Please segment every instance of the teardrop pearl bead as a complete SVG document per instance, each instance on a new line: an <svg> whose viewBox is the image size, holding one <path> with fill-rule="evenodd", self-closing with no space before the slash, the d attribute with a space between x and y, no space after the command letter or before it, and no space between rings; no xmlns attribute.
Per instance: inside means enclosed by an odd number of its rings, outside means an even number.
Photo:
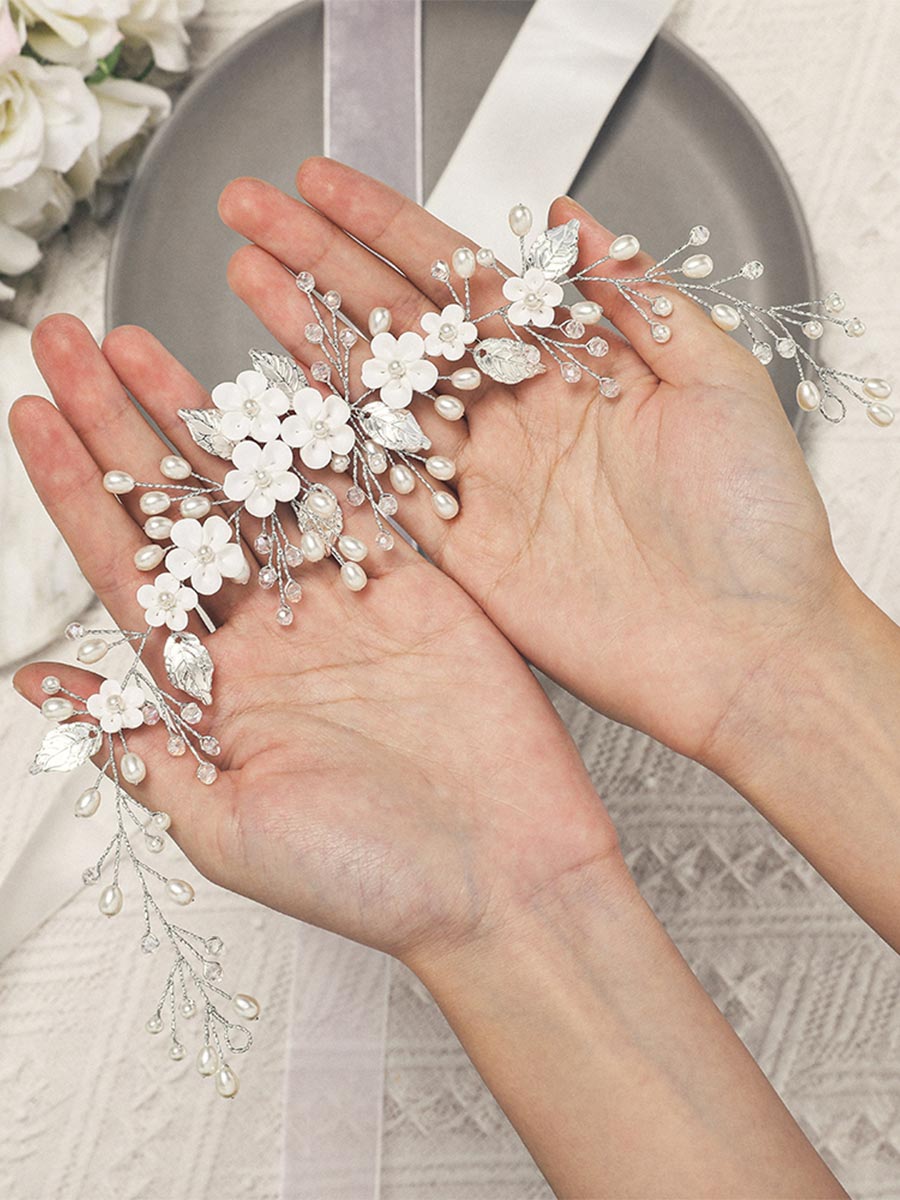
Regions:
<svg viewBox="0 0 900 1200"><path fill-rule="evenodd" d="M327 492L315 490L309 493L305 502L306 507L312 512L319 516L326 518L331 517L335 513L337 505L335 497Z"/></svg>
<svg viewBox="0 0 900 1200"><path fill-rule="evenodd" d="M257 1000L252 996L245 994L235 994L232 1001L234 1010L239 1017L245 1020L256 1020L260 1014L260 1006Z"/></svg>
<svg viewBox="0 0 900 1200"><path fill-rule="evenodd" d="M179 507L181 516L185 518L190 518L199 519L205 516L210 512L211 506L210 500L205 496L189 496L182 500Z"/></svg>
<svg viewBox="0 0 900 1200"><path fill-rule="evenodd" d="M239 1081L236 1075L227 1064L223 1064L216 1073L216 1087L218 1094L224 1098L233 1098L237 1093L239 1089Z"/></svg>
<svg viewBox="0 0 900 1200"><path fill-rule="evenodd" d="M350 535L344 535L339 538L338 544L338 548L341 554L347 559L354 562L361 562L366 558L368 551L367 546L359 539Z"/></svg>
<svg viewBox="0 0 900 1200"><path fill-rule="evenodd" d="M166 478L174 480L183 480L190 477L192 473L191 467L187 460L180 456L176 455L170 455L165 457L161 460L160 467L162 475Z"/></svg>
<svg viewBox="0 0 900 1200"><path fill-rule="evenodd" d="M171 504L171 499L165 492L159 491L150 491L143 494L139 501L139 506L142 512L149 516L159 515L167 511Z"/></svg>
<svg viewBox="0 0 900 1200"><path fill-rule="evenodd" d="M218 1069L218 1056L214 1047L205 1044L198 1053L196 1063L198 1072L203 1076L210 1076L216 1073Z"/></svg>
<svg viewBox="0 0 900 1200"><path fill-rule="evenodd" d="M739 327L740 323L740 317L736 309L729 305L720 303L713 306L710 312L711 319L719 328L727 332L733 331Z"/></svg>
<svg viewBox="0 0 900 1200"><path fill-rule="evenodd" d="M97 662L104 657L108 650L108 643L101 637L93 637L85 640L80 644L76 656L79 662L86 664L92 664Z"/></svg>
<svg viewBox="0 0 900 1200"><path fill-rule="evenodd" d="M74 706L70 700L65 697L53 696L44 701L41 706L41 713L47 720L62 721L72 716L74 712Z"/></svg>
<svg viewBox="0 0 900 1200"><path fill-rule="evenodd" d="M391 484L395 492L402 495L408 494L412 492L415 486L416 481L415 476L411 470L406 466L402 464L395 464L390 471L390 478Z"/></svg>
<svg viewBox="0 0 900 1200"><path fill-rule="evenodd" d="M640 250L639 240L633 235L627 234L616 237L610 246L608 253L611 258L617 261L626 261L635 257Z"/></svg>
<svg viewBox="0 0 900 1200"><path fill-rule="evenodd" d="M131 475L126 472L118 470L112 470L105 473L103 480L103 486L109 493L118 495L130 493L135 488L135 481Z"/></svg>
<svg viewBox="0 0 900 1200"><path fill-rule="evenodd" d="M867 378L864 383L863 389L866 394L873 399L878 400L886 400L892 395L892 386L887 380L880 378Z"/></svg>
<svg viewBox="0 0 900 1200"><path fill-rule="evenodd" d="M340 569L340 574L343 582L350 590L356 592L364 589L368 581L368 577L364 569L355 562L350 561L343 564Z"/></svg>
<svg viewBox="0 0 900 1200"><path fill-rule="evenodd" d="M301 537L300 547L305 559L310 562L317 562L324 558L326 552L326 548L324 540L321 535L314 531L307 531Z"/></svg>
<svg viewBox="0 0 900 1200"><path fill-rule="evenodd" d="M533 219L531 211L525 204L515 204L508 214L508 222L511 230L518 238L527 235L531 228Z"/></svg>
<svg viewBox="0 0 900 1200"><path fill-rule="evenodd" d="M456 397L448 395L439 395L434 402L434 407L437 414L444 419L450 421L455 421L460 419L464 415L465 409L461 401Z"/></svg>
<svg viewBox="0 0 900 1200"><path fill-rule="evenodd" d="M460 247L453 251L451 262L454 270L461 278L466 279L470 278L474 275L476 268L476 260L474 252L469 247Z"/></svg>
<svg viewBox="0 0 900 1200"><path fill-rule="evenodd" d="M878 427L884 428L890 425L893 421L895 416L895 412L890 406L880 403L870 403L866 409L866 414L869 420Z"/></svg>
<svg viewBox="0 0 900 1200"><path fill-rule="evenodd" d="M159 545L149 544L138 549L134 555L134 563L137 568L142 571L147 571L152 570L159 565L165 555L165 551L163 547Z"/></svg>
<svg viewBox="0 0 900 1200"><path fill-rule="evenodd" d="M172 901L181 906L185 906L191 903L195 896L194 889L188 882L178 879L168 879L165 885L165 889L168 896Z"/></svg>
<svg viewBox="0 0 900 1200"><path fill-rule="evenodd" d="M821 401L821 396L819 388L814 382L808 380L804 380L797 384L796 393L796 398L798 406L805 411L814 411L819 408Z"/></svg>
<svg viewBox="0 0 900 1200"><path fill-rule="evenodd" d="M74 807L74 816L81 818L87 818L95 814L99 807L101 800L101 792L96 788L89 788L82 792L76 800Z"/></svg>
<svg viewBox="0 0 900 1200"><path fill-rule="evenodd" d="M445 520L449 520L455 517L459 510L459 504L455 496L448 492L437 492L432 495L432 504L435 511L440 518Z"/></svg>
<svg viewBox="0 0 900 1200"><path fill-rule="evenodd" d="M713 259L708 254L694 254L685 259L682 265L683 274L688 278L695 279L705 278L713 271Z"/></svg>
<svg viewBox="0 0 900 1200"><path fill-rule="evenodd" d="M115 884L111 884L104 888L98 899L98 907L100 912L107 917L111 917L116 915L121 911L123 904L123 894L120 888Z"/></svg>
<svg viewBox="0 0 900 1200"><path fill-rule="evenodd" d="M456 464L452 459L442 456L436 455L429 457L426 461L426 469L432 477L442 481L447 481L453 478L456 473Z"/></svg>
<svg viewBox="0 0 900 1200"><path fill-rule="evenodd" d="M603 310L599 304L593 301L582 300L572 304L569 310L570 318L585 325L597 324L602 318Z"/></svg>
<svg viewBox="0 0 900 1200"><path fill-rule="evenodd" d="M380 306L372 309L369 315L368 321L368 325L370 333L373 337L379 333L389 331L392 321L392 315L389 309L385 307Z"/></svg>
<svg viewBox="0 0 900 1200"><path fill-rule="evenodd" d="M481 382L481 374L477 369L470 367L456 369L451 375L450 383L459 390L473 390L479 386Z"/></svg>
<svg viewBox="0 0 900 1200"><path fill-rule="evenodd" d="M129 752L123 755L120 766L120 773L126 781L132 784L139 784L146 776L146 766L143 760L137 753Z"/></svg>
<svg viewBox="0 0 900 1200"><path fill-rule="evenodd" d="M143 529L147 536L154 540L165 540L169 538L173 523L171 519L167 517L159 515L155 515L150 517L144 524Z"/></svg>

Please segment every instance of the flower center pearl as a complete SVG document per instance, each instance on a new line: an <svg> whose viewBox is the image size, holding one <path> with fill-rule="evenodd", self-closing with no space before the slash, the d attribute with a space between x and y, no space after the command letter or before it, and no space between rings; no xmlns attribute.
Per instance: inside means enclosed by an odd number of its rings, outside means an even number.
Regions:
<svg viewBox="0 0 900 1200"><path fill-rule="evenodd" d="M399 378L406 374L406 365L402 360L396 359L389 362L388 369L390 375L395 378Z"/></svg>
<svg viewBox="0 0 900 1200"><path fill-rule="evenodd" d="M447 342L455 340L456 333L456 329L454 325L450 323L445 323L440 326L439 333L440 340Z"/></svg>
<svg viewBox="0 0 900 1200"><path fill-rule="evenodd" d="M327 422L324 420L318 420L314 423L313 430L314 435L318 438L325 438L329 436L329 430Z"/></svg>
<svg viewBox="0 0 900 1200"><path fill-rule="evenodd" d="M243 410L246 415L250 417L254 417L260 413L260 407L257 401L253 399L246 399L243 404Z"/></svg>
<svg viewBox="0 0 900 1200"><path fill-rule="evenodd" d="M271 476L266 470L257 470L254 475L256 485L261 488L264 488L270 485L271 481Z"/></svg>
<svg viewBox="0 0 900 1200"><path fill-rule="evenodd" d="M168 610L175 607L175 596L172 592L166 591L158 592L157 599L158 605L162 608Z"/></svg>
<svg viewBox="0 0 900 1200"><path fill-rule="evenodd" d="M210 546L206 545L202 545L197 552L196 557L198 561L205 564L213 561L215 557L214 552Z"/></svg>
<svg viewBox="0 0 900 1200"><path fill-rule="evenodd" d="M535 292L529 292L525 298L525 306L531 309L536 309L543 306L543 301L541 296Z"/></svg>
<svg viewBox="0 0 900 1200"><path fill-rule="evenodd" d="M114 695L109 698L106 703L107 709L112 712L117 713L124 711L124 702L120 696Z"/></svg>

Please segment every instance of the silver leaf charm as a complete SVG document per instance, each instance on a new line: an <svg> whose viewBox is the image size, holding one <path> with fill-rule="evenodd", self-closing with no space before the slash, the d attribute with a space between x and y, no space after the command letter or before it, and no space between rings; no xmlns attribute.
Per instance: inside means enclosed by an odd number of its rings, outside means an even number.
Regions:
<svg viewBox="0 0 900 1200"><path fill-rule="evenodd" d="M164 648L164 664L169 679L175 687L198 699L204 704L210 704L212 700L211 689L214 670L214 665L210 655L198 637L190 633L177 632L169 635Z"/></svg>
<svg viewBox="0 0 900 1200"><path fill-rule="evenodd" d="M292 500L290 503L302 532L315 532L321 535L329 551L343 531L343 514L336 495L326 485L315 483L302 500ZM307 498L316 492L329 496L335 503L334 511L330 517L323 517L307 506Z"/></svg>
<svg viewBox="0 0 900 1200"><path fill-rule="evenodd" d="M413 414L407 409L392 409L379 400L364 405L360 413L360 421L366 435L378 444L391 449L412 452L431 448L431 443L424 433Z"/></svg>
<svg viewBox="0 0 900 1200"><path fill-rule="evenodd" d="M275 387L282 391L290 398L301 388L307 385L307 378L296 362L288 356L283 354L253 349L249 354L255 370L261 374Z"/></svg>
<svg viewBox="0 0 900 1200"><path fill-rule="evenodd" d="M82 765L99 750L102 740L101 730L95 725L83 722L76 722L69 724L60 724L53 727L45 734L40 747L29 769L31 775L35 775L44 772L63 772L70 771Z"/></svg>
<svg viewBox="0 0 900 1200"><path fill-rule="evenodd" d="M179 409L178 414L185 423L195 443L209 453L221 458L230 460L235 444L221 432L221 422L224 414L220 409Z"/></svg>
<svg viewBox="0 0 900 1200"><path fill-rule="evenodd" d="M516 339L504 338L491 338L479 342L472 353L478 368L497 381L506 384L517 384L528 378L544 373L546 369L540 358L539 346Z"/></svg>
<svg viewBox="0 0 900 1200"><path fill-rule="evenodd" d="M538 236L529 249L526 259L527 265L541 268L548 279L557 279L565 274L576 261L578 254L578 234L580 223L578 219L573 218L564 225L551 228Z"/></svg>

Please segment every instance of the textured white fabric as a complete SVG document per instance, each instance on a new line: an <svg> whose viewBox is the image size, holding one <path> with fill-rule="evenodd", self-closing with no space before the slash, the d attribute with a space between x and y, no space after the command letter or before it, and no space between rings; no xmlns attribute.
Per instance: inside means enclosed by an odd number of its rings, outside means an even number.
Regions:
<svg viewBox="0 0 900 1200"><path fill-rule="evenodd" d="M614 816L640 886L701 978L819 1148L856 1200L896 1200L900 1191L900 970L894 957L742 800L700 768L554 694ZM201 895L205 926L230 942L229 968L267 1003L238 1104L210 1103L141 1029L149 996L145 963L133 959L137 927L127 912L114 922L98 922L92 895L75 900L10 957L0 975L0 1192L17 1200L215 1200L275 1200L279 1191L285 1015L292 978L296 923L204 885ZM800 193L817 247L823 284L839 288L870 327L867 338L827 346L844 364L896 375L894 283L900 275L900 77L894 69L900 35L900 7L891 0L755 0L691 0L678 4L670 25L733 85L768 131ZM404 968L392 968L382 1168L383 1200L523 1200L548 1194L539 1175L427 996ZM900 619L900 507L896 507L900 428L881 432L853 418L837 429L810 421L812 468L825 495L839 552L862 586L896 619ZM108 232L81 221L49 250L38 289L26 286L14 305L17 318L30 323L61 307L78 312L99 333ZM53 780L25 781L35 719L23 701L2 697L0 732L6 783L0 811L0 878L53 796ZM197 43L206 57L284 4L209 0ZM312 956L300 966L295 985L317 969Z"/></svg>

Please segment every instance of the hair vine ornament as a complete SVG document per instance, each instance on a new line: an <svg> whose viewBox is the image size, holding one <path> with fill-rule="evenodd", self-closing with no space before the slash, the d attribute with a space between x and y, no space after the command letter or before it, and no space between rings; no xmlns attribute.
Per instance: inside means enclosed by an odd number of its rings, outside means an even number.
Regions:
<svg viewBox="0 0 900 1200"><path fill-rule="evenodd" d="M371 512L378 551L391 551L400 496L425 488L437 517L449 521L460 511L456 495L437 485L455 478L455 462L437 453L410 408L417 396L429 399L438 416L454 422L466 411L458 394L479 388L484 376L510 386L544 373L551 361L570 385L590 376L608 400L621 394L618 381L593 366L609 352L608 342L593 329L604 317L600 304L583 298L563 307L563 285L590 281L607 283L643 318L655 342L668 343L675 305L665 292L647 293L648 285L691 298L725 331L746 330L756 359L768 365L776 354L797 364L797 404L836 423L847 413L840 391L862 403L871 422L884 428L894 419L888 381L844 372L819 364L796 339L818 340L829 322L855 338L866 332L859 318L842 318L843 302L836 292L820 300L763 308L729 291L732 280L760 278L764 266L755 260L712 282L713 259L696 249L709 241L706 227L694 226L686 242L641 275L603 274L605 263L629 263L641 249L634 235L615 237L606 255L577 271L579 220L545 230L526 245L532 214L520 203L509 212L509 226L520 242L520 274L506 272L489 248L459 248L431 265L431 275L448 289L450 303L421 317L421 329L391 334L391 311L376 306L368 317L370 341L341 313L342 297L333 289L318 295L314 276L304 270L293 276L311 309L304 336L320 355L309 367L311 378L286 354L251 350L252 368L212 389L212 408L178 410L195 444L230 465L221 482L202 474L176 453L161 460L162 482L138 482L125 470L110 470L102 481L107 492L119 496L138 490L148 543L136 551L133 564L142 573L165 569L135 591L145 619L143 629L86 629L76 621L66 628L81 664L95 665L116 645L130 645L135 658L121 680L109 678L88 698L67 690L55 675L44 678L42 714L51 721L30 772L70 771L95 758L99 777L75 802L76 817L91 817L100 807L99 783L106 775L114 786L116 831L96 863L82 874L85 884L99 883L105 866L112 868L97 905L110 918L123 908L120 868L130 864L139 886L145 929L139 946L150 956L165 942L173 958L161 998L145 1026L151 1034L170 1028L170 1058L185 1058L178 1022L203 1011L203 1039L195 1062L201 1075L214 1076L220 1096L234 1097L239 1083L227 1056L248 1050L252 1039L244 1023L260 1015L254 997L220 989L222 940L193 933L170 920L159 901L183 907L195 898L190 883L163 875L138 854L162 851L170 818L133 798L149 768L128 746L127 733L144 725L165 728L168 755L193 758L196 779L214 785L219 744L213 733L197 731L212 700L214 665L206 645L187 628L190 615L227 582L246 584L252 575L241 545L246 539L260 559L258 586L277 592L276 622L290 627L303 593L296 569L331 557L350 591L365 589L368 545L345 531L341 498L314 473L325 469L348 478L343 504ZM500 275L502 302L485 312L473 313L470 280L479 267ZM153 677L143 653L157 633L165 635L161 658L171 692ZM510 336L479 338L479 324L499 317ZM351 352L362 337L370 356L351 369ZM240 1021L221 1011L226 1003Z"/></svg>

